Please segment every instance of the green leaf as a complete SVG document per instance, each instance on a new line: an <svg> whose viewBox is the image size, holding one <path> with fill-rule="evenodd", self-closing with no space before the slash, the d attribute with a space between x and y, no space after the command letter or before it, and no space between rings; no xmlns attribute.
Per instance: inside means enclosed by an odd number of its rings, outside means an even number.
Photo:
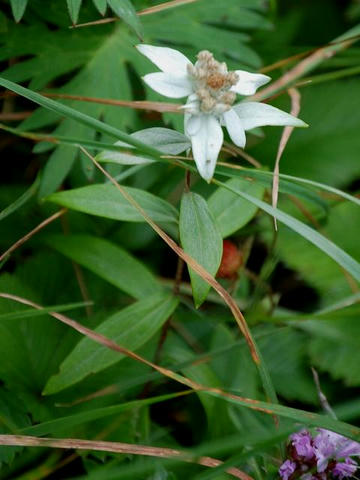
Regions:
<svg viewBox="0 0 360 480"><path fill-rule="evenodd" d="M133 351L139 348L155 334L174 311L179 301L171 295L158 295L143 299L111 316L100 325L95 331L110 338L121 346ZM80 381L92 373L97 373L125 358L122 354L112 351L86 337L81 339L75 348L64 361L61 365L59 373L51 378L45 387L44 394L52 394L62 390Z"/></svg>
<svg viewBox="0 0 360 480"><path fill-rule="evenodd" d="M5 208L0 212L0 221L13 213L22 206L35 195L39 187L40 179L38 175L35 180L31 186L18 198L12 203Z"/></svg>
<svg viewBox="0 0 360 480"><path fill-rule="evenodd" d="M255 215L258 209L255 205L251 205L242 199L237 195L224 188L219 188L208 198L208 206L215 219L223 237L227 237L247 224ZM235 178L226 182L227 185L248 193L259 199L263 198L264 190L263 186L256 182L252 183L240 178Z"/></svg>
<svg viewBox="0 0 360 480"><path fill-rule="evenodd" d="M107 1L105 0L93 0L93 2L95 6L98 10L101 15L104 15L106 11L107 5Z"/></svg>
<svg viewBox="0 0 360 480"><path fill-rule="evenodd" d="M360 386L360 357L359 344L360 326L359 319L360 309L358 304L337 311L317 315L316 318L303 321L290 321L289 324L294 325L309 333L308 349L311 359L312 364L322 371L327 371L335 380L343 380L347 386L356 387Z"/></svg>
<svg viewBox="0 0 360 480"><path fill-rule="evenodd" d="M206 201L199 195L195 193L189 192L183 194L181 202L179 225L180 235L181 242L185 252L190 255L211 274L215 275L220 265L222 254L222 238L217 225L209 209ZM189 268L194 301L197 308L204 302L210 289L210 285L202 279L199 275Z"/></svg>
<svg viewBox="0 0 360 480"><path fill-rule="evenodd" d="M142 25L130 0L107 0L108 5L112 9L114 13L125 21L135 32L142 40L143 32Z"/></svg>
<svg viewBox="0 0 360 480"><path fill-rule="evenodd" d="M325 252L330 257L334 260L353 276L356 280L360 281L360 264L344 251L332 242L316 231L305 224L278 209L275 209L266 203L246 193L232 187L224 183L214 180L215 184L222 186L233 192L257 206L280 221Z"/></svg>
<svg viewBox="0 0 360 480"><path fill-rule="evenodd" d="M304 176L313 180L330 184L335 187L341 187L350 183L354 177L359 175L360 171L358 157L358 153L360 149L360 138L357 133L360 120L360 111L354 110L353 99L360 97L360 86L357 78L330 82L326 84L310 86L303 90L301 101L301 115L311 127L305 132L295 129L286 148L286 159L281 166L282 173L300 177ZM274 161L279 141L280 131L273 135L268 135L267 139L250 152L266 165ZM282 109L287 108L287 100L279 98L275 105ZM346 158L346 168L340 168L345 151ZM330 114L328 108L330 99L336 99L331 102L332 106ZM340 43L328 47L329 49L339 47ZM359 35L355 31L352 35Z"/></svg>
<svg viewBox="0 0 360 480"><path fill-rule="evenodd" d="M24 434L40 436L41 435L47 435L51 433L67 430L71 431L74 426L81 425L85 423L115 415L130 410L139 408L161 402L181 396L183 394L181 393L175 393L147 398L146 399L134 400L116 405L93 409L89 411L82 412L48 421L37 425L27 427L22 429L21 433Z"/></svg>
<svg viewBox="0 0 360 480"><path fill-rule="evenodd" d="M5 320L18 320L28 318L32 318L45 315L49 313L54 311L58 312L62 312L86 306L92 304L92 302L77 302L68 304L60 305L55 305L47 307L42 308L41 310L37 310L33 308L26 310L21 310L4 313L0 313L0 321Z"/></svg>
<svg viewBox="0 0 360 480"><path fill-rule="evenodd" d="M304 238L287 229L279 229L276 250L278 257L291 268L299 273L306 282L320 294L319 300L322 306L342 300L349 293L349 284L348 279L334 262L314 245L309 244ZM360 210L358 206L348 202L339 202L332 207L326 221L322 228L322 233L344 249L355 259L360 258L360 245L359 241L360 231ZM345 232L352 232L348 236Z"/></svg>
<svg viewBox="0 0 360 480"><path fill-rule="evenodd" d="M112 126L100 121L72 108L66 106L58 102L43 96L37 93L3 78L0 78L0 85L56 113L75 120L80 123L93 128L97 131L104 133L117 138L138 148L145 153L157 156L159 155L159 151L146 145L142 142Z"/></svg>
<svg viewBox="0 0 360 480"><path fill-rule="evenodd" d="M133 222L143 222L145 221L141 214L128 202L114 186L109 185L93 185L55 193L46 198L48 200L63 206L86 213L112 219ZM164 200L148 192L138 189L130 187L122 187L132 196L155 222L164 222L177 223L178 219L178 214L176 208Z"/></svg>
<svg viewBox="0 0 360 480"><path fill-rule="evenodd" d="M1 387L0 390L0 434L16 434L20 428L24 428L30 425L30 420L26 413L25 406L18 400L17 396L12 393L7 391ZM0 446L0 468L3 463L11 463L14 459L16 453L23 449L20 447L10 447Z"/></svg>
<svg viewBox="0 0 360 480"><path fill-rule="evenodd" d="M140 299L153 294L157 294L161 292L162 288L157 280L143 264L123 249L106 240L89 235L46 235L45 242L50 246L74 261L87 268L109 282L135 298Z"/></svg>
<svg viewBox="0 0 360 480"><path fill-rule="evenodd" d="M335 194L360 206L360 200L354 196L329 185L311 180L307 178L297 177L280 173L279 176L280 180L279 187L279 191L292 194L301 197L319 204L319 206L326 208L326 203L317 195L315 196L313 189L308 188L304 189L301 185L296 184L301 183ZM228 177L249 177L260 181L267 185L271 186L273 176L272 172L256 169L240 168L242 169L232 169L227 167L219 166L216 169L216 173Z"/></svg>
<svg viewBox="0 0 360 480"><path fill-rule="evenodd" d="M130 135L144 143L158 148L161 152L172 155L178 155L192 146L188 138L184 135L174 130L158 127L154 127L135 132ZM128 147L129 150L132 146L118 140L113 147L113 151L105 150L101 152L96 156L96 160L100 162L107 162L125 165L143 164L152 163L154 160L147 157L121 152L115 150L116 146Z"/></svg>
<svg viewBox="0 0 360 480"><path fill-rule="evenodd" d="M28 0L10 0L11 7L14 18L16 22L19 22L23 16L25 12L28 2Z"/></svg>
<svg viewBox="0 0 360 480"><path fill-rule="evenodd" d="M82 0L67 0L67 5L69 13L71 19L73 24L77 24L80 8L81 8Z"/></svg>

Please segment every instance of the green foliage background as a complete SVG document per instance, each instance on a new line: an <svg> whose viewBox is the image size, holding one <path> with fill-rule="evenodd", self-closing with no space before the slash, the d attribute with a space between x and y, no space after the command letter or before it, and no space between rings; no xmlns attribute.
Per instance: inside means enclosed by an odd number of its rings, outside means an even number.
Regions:
<svg viewBox="0 0 360 480"><path fill-rule="evenodd" d="M282 129L270 127L250 132L246 152L262 164L260 169L251 168L241 156L222 152L221 159L246 167L241 171L219 166L214 184L207 185L191 170L191 192L184 192L184 168L165 160L137 165L102 164L162 228L214 276L221 258L223 237L232 239L244 258L237 279L220 279L242 310L264 361L260 375L228 307L197 273L184 270L178 291L173 291L178 259L130 204L118 193L77 146L90 141L111 145L116 141L108 129L93 128L91 118L129 134L153 127L167 127L183 133L183 115L54 98L59 103L91 117L87 125L78 122L70 111L62 116L21 96L4 95L1 117L2 184L0 191L0 248L3 252L62 206L70 209L1 262L0 292L16 295L46 307L43 311L0 297L0 433L114 441L183 449L229 461L257 479L277 478L277 469L282 460L281 446L287 435L306 422L301 410L323 414L310 366L319 372L321 387L340 420L359 426L360 412L359 294L360 222L359 206L360 46L356 41L293 82L301 94L301 117L311 128L294 130L281 161L280 172L292 177L280 179L279 209L288 215L275 234L271 212L271 175ZM255 71L291 56L295 58L268 72L276 80L303 58L299 55L327 44L352 28L360 35L358 1L199 0L148 14L145 10L163 2L142 0L51 0L9 1L0 1L0 77L37 92L76 95L100 99L165 101L140 81L155 68L133 48L140 41L177 48L193 60L198 51L207 49L232 69ZM226 473L194 465L132 455L0 446L0 479L123 478L156 480L230 478ZM268 392L277 391L271 400L281 418L278 428L270 416L204 392L177 396L185 387L146 366L95 343L47 314L54 309L135 352L196 382L248 398L266 401L264 374L269 373ZM358 439L357 430L320 416L313 421ZM28 132L67 137L57 144L24 138ZM153 148L186 150L187 139L179 134L170 146L154 142ZM287 112L291 109L286 89L268 100ZM116 21L72 28L72 24L92 22L114 16ZM141 132L130 138L149 143ZM136 154L150 156L137 145ZM88 147L93 154L105 148ZM311 186L301 178L319 183Z"/></svg>

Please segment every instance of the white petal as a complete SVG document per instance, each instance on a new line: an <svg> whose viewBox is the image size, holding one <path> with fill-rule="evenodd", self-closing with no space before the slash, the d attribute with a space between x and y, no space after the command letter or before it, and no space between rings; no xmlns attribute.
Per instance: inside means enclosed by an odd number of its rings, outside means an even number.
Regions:
<svg viewBox="0 0 360 480"><path fill-rule="evenodd" d="M202 124L201 119L202 117L199 115L185 114L185 134L190 137L197 134Z"/></svg>
<svg viewBox="0 0 360 480"><path fill-rule="evenodd" d="M177 75L177 76L167 73L159 72L144 75L143 79L152 89L161 94L168 97L173 98L181 98L186 96L192 93L193 91L192 85L187 76L183 75Z"/></svg>
<svg viewBox="0 0 360 480"><path fill-rule="evenodd" d="M151 45L140 44L136 46L140 53L141 53L154 63L156 66L164 72L176 74L187 74L187 65L192 63L180 52L171 48L151 46Z"/></svg>
<svg viewBox="0 0 360 480"><path fill-rule="evenodd" d="M237 84L232 87L231 90L239 94L244 95L250 95L254 94L259 87L269 82L271 78L265 75L261 74L256 74L245 71L239 70L234 71L239 77Z"/></svg>
<svg viewBox="0 0 360 480"><path fill-rule="evenodd" d="M191 136L192 150L193 154L199 173L205 180L209 182L213 176L216 164L217 158L223 142L223 133L221 127L217 118L211 115L199 115L200 123L200 127L195 135Z"/></svg>
<svg viewBox="0 0 360 480"><path fill-rule="evenodd" d="M245 131L241 121L239 117L233 109L231 109L223 114L223 119L231 139L235 145L243 148L246 142Z"/></svg>
<svg viewBox="0 0 360 480"><path fill-rule="evenodd" d="M307 127L308 125L301 120L279 109L267 104L255 102L242 102L232 107L239 117L245 130L249 130L256 127L270 125L302 127Z"/></svg>

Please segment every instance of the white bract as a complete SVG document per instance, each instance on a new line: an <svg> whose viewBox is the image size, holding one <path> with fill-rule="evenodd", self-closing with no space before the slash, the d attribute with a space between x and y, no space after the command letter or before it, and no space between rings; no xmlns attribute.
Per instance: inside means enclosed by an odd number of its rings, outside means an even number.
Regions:
<svg viewBox="0 0 360 480"><path fill-rule="evenodd" d="M154 91L171 98L179 98L188 97L187 102L183 107L185 111L184 131L191 141L193 156L200 174L205 180L210 181L213 175L218 155L223 142L222 124L226 127L230 137L234 144L243 148L246 142L245 131L261 126L274 125L301 127L307 126L303 121L276 108L266 104L255 102L243 102L235 104L236 94L251 95L255 93L258 88L269 81L271 77L261 74L256 74L240 70L228 71L226 63L217 62L209 51L201 51L197 56L197 60L194 65L183 54L176 50L164 47L157 47L143 44L137 46L138 50L155 64L162 71L146 75L142 78Z"/></svg>

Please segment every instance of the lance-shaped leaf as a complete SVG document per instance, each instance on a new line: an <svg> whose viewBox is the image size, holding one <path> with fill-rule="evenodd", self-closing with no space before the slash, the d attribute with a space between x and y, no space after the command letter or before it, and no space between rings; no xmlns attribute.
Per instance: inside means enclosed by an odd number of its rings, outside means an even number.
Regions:
<svg viewBox="0 0 360 480"><path fill-rule="evenodd" d="M48 200L75 210L90 214L112 219L134 222L143 222L144 220L140 213L125 199L113 185L93 185L56 193L47 197ZM164 200L152 194L142 190L130 187L123 187L155 222L164 222L177 223L177 210L170 204Z"/></svg>
<svg viewBox="0 0 360 480"><path fill-rule="evenodd" d="M206 201L199 195L195 193L189 192L183 195L181 202L180 216L179 225L181 242L185 252L190 255L211 274L215 275L219 267L222 256L222 237L215 221L209 209ZM197 308L204 302L210 289L210 285L202 279L199 275L189 268L194 301Z"/></svg>
<svg viewBox="0 0 360 480"><path fill-rule="evenodd" d="M111 316L96 328L96 332L110 338L121 346L133 351L139 348L155 334L174 311L178 302L176 298L171 295L160 294L146 298L122 310ZM97 373L121 360L126 357L95 342L86 336L81 339L74 349L62 363L58 374L50 378L44 390L44 394L52 394L62 390L80 381L92 373Z"/></svg>
<svg viewBox="0 0 360 480"><path fill-rule="evenodd" d="M50 246L69 258L80 264L135 298L140 299L152 294L156 294L161 292L162 288L155 278L143 264L122 248L106 240L89 235L46 235L45 242Z"/></svg>
<svg viewBox="0 0 360 480"><path fill-rule="evenodd" d="M130 0L108 0L107 2L110 7L116 15L123 19L135 32L142 39L142 25Z"/></svg>

